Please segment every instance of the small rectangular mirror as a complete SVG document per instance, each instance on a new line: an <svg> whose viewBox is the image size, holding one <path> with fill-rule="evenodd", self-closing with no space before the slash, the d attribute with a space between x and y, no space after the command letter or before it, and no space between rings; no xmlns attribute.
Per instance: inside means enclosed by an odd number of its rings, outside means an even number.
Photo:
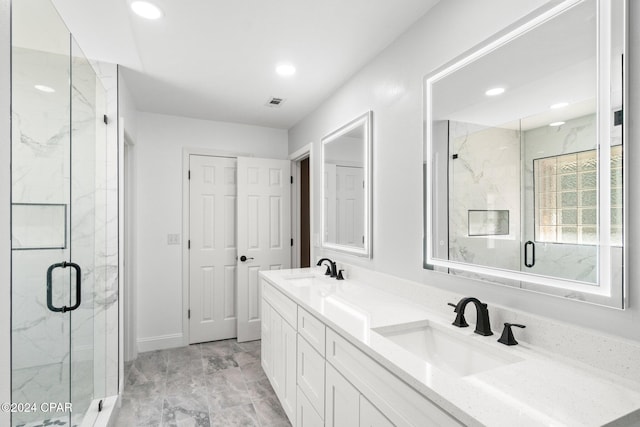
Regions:
<svg viewBox="0 0 640 427"><path fill-rule="evenodd" d="M425 81L425 266L442 272L618 308L624 308L625 189L626 177L623 130L624 78L624 52L626 40L626 0L565 0L547 5L466 54L428 76Z"/></svg>
<svg viewBox="0 0 640 427"><path fill-rule="evenodd" d="M371 257L371 209L370 205L371 195L371 138L372 112L368 112L331 133L322 139L322 246L326 248L367 257Z"/></svg>

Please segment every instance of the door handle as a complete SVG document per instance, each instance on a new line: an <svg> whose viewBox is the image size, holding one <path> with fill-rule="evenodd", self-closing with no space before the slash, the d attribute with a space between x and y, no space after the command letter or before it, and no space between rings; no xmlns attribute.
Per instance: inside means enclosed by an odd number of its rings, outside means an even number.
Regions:
<svg viewBox="0 0 640 427"><path fill-rule="evenodd" d="M251 257L246 257L245 255L241 255L243 256L239 256L241 257L239 258L241 262L246 262L248 260L252 260L255 258Z"/></svg>
<svg viewBox="0 0 640 427"><path fill-rule="evenodd" d="M72 311L78 308L81 303L81 282L82 278L81 273L81 269L78 264L62 261L64 262L51 265L47 271L47 306L51 311L64 313L68 311ZM74 269L76 274L76 301L74 305L70 307L65 306L61 307L56 307L53 305L52 284L52 272L57 268L66 268L70 267Z"/></svg>
<svg viewBox="0 0 640 427"><path fill-rule="evenodd" d="M527 241L524 246L524 265L529 268L533 267L535 264L535 243L532 241ZM528 260L529 258L528 251L529 245L531 248L531 261L529 264Z"/></svg>

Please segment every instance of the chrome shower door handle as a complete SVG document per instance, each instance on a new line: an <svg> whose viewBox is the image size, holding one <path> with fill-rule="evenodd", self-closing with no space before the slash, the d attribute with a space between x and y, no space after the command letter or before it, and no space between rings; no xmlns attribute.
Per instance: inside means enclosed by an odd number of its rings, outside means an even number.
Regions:
<svg viewBox="0 0 640 427"><path fill-rule="evenodd" d="M81 303L81 282L82 278L80 265L69 262L63 262L61 263L57 263L50 266L47 271L47 307L54 312L61 312L63 313L77 309ZM53 305L52 278L53 271L57 268L66 268L70 267L75 270L76 278L76 300L74 305L70 307L65 306L61 307L57 307Z"/></svg>

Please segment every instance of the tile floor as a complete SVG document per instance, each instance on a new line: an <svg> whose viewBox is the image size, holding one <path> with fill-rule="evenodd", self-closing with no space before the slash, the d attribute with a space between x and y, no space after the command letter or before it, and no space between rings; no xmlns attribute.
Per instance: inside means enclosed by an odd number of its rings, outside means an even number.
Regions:
<svg viewBox="0 0 640 427"><path fill-rule="evenodd" d="M143 353L134 361L127 364L125 371L125 384L120 412L115 425L119 427L148 426L222 426L226 427L239 426L278 427L291 426L260 364L260 341L237 343L235 339L199 344L181 348Z"/></svg>

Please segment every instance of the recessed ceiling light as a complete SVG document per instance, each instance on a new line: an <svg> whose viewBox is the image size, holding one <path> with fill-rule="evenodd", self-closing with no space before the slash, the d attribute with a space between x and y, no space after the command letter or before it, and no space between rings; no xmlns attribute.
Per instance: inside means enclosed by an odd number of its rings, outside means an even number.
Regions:
<svg viewBox="0 0 640 427"><path fill-rule="evenodd" d="M490 89L485 92L485 95L490 96L496 96L501 94L505 92L505 88L500 87L496 87Z"/></svg>
<svg viewBox="0 0 640 427"><path fill-rule="evenodd" d="M550 106L550 109L560 109L565 107L569 105L567 102L558 102L560 103L556 103Z"/></svg>
<svg viewBox="0 0 640 427"><path fill-rule="evenodd" d="M47 93L52 93L56 90L48 86L42 85L35 85L34 88L40 91Z"/></svg>
<svg viewBox="0 0 640 427"><path fill-rule="evenodd" d="M130 6L134 13L138 15L143 18L153 20L161 18L163 15L162 11L155 5L149 2L145 1L133 1Z"/></svg>
<svg viewBox="0 0 640 427"><path fill-rule="evenodd" d="M554 127L556 127L564 125L566 123L563 121L557 121L559 122L554 122L549 124L549 126Z"/></svg>
<svg viewBox="0 0 640 427"><path fill-rule="evenodd" d="M277 65L276 69L276 73L281 76L284 77L288 77L293 75L296 73L296 69L292 64L288 63L282 63Z"/></svg>

